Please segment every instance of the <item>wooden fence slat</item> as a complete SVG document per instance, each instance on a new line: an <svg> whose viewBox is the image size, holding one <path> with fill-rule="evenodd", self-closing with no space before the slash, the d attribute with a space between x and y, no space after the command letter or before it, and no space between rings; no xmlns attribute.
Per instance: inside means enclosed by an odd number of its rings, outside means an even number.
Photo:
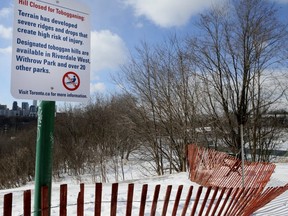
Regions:
<svg viewBox="0 0 288 216"><path fill-rule="evenodd" d="M231 198L229 203L224 213L224 215L227 215L227 213L232 205L237 194L240 189L241 188L235 188L237 189L233 189L232 192L232 198Z"/></svg>
<svg viewBox="0 0 288 216"><path fill-rule="evenodd" d="M250 167L250 169L245 172L244 175L245 178L244 185L246 188L249 187L253 187L253 183L255 187L256 178L258 177L257 173L259 173L260 169L259 170L260 166L255 163L253 163L249 165ZM252 167L254 168L251 168Z"/></svg>
<svg viewBox="0 0 288 216"><path fill-rule="evenodd" d="M239 212L243 212L243 209L246 208L246 207L253 198L254 194L256 194L257 188L249 188L248 191L249 189L249 193L244 197L243 198L242 202L238 204L239 207L237 209L238 214Z"/></svg>
<svg viewBox="0 0 288 216"><path fill-rule="evenodd" d="M42 186L41 189L41 216L49 216L50 212L49 199L49 193L48 186Z"/></svg>
<svg viewBox="0 0 288 216"><path fill-rule="evenodd" d="M235 207L235 205L237 205L238 200L241 196L242 195L244 190L245 190L245 188L241 188L241 190L239 187L238 193L236 192L234 193L227 209L226 210L225 214L223 215L230 215L230 214L233 210Z"/></svg>
<svg viewBox="0 0 288 216"><path fill-rule="evenodd" d="M132 208L133 198L134 188L134 184L132 183L128 185L128 190L127 199L126 212L126 216L131 216L132 214Z"/></svg>
<svg viewBox="0 0 288 216"><path fill-rule="evenodd" d="M259 199L253 203L252 208L253 209L261 208L262 207L272 200L272 198L270 201L271 195L275 195L275 197L277 193L278 195L278 189L280 188L274 188L270 187L266 189L261 195L262 196L256 197Z"/></svg>
<svg viewBox="0 0 288 216"><path fill-rule="evenodd" d="M262 174L265 168L265 165L261 164L253 163L255 167L254 170L255 174L251 176L250 182L246 182L245 180L245 187L250 187L248 186L253 187L253 186L256 187L260 187L258 186L262 184L259 182L263 181L261 180L263 176ZM259 177L259 173L261 174ZM245 175L246 176L249 174Z"/></svg>
<svg viewBox="0 0 288 216"><path fill-rule="evenodd" d="M31 216L31 190L26 190L25 192L24 190L23 197L23 216Z"/></svg>
<svg viewBox="0 0 288 216"><path fill-rule="evenodd" d="M207 208L205 216L208 216L213 205L215 199L217 195L219 188L220 187L216 187L214 190L214 192L210 201L208 208Z"/></svg>
<svg viewBox="0 0 288 216"><path fill-rule="evenodd" d="M218 198L216 203L214 207L211 215L214 215L212 216L216 215L216 212L218 208L224 194L226 190L225 186L224 188L222 188L220 195Z"/></svg>
<svg viewBox="0 0 288 216"><path fill-rule="evenodd" d="M13 194L11 193L7 194L5 194L4 197L4 203L3 216L12 216L12 208Z"/></svg>
<svg viewBox="0 0 288 216"><path fill-rule="evenodd" d="M254 209L259 209L260 207L259 202L262 203L264 203L262 199L262 194L260 193L258 193L254 195L252 199L243 210L243 214L246 215L250 215L252 214ZM265 194L265 191L264 192Z"/></svg>
<svg viewBox="0 0 288 216"><path fill-rule="evenodd" d="M199 164L198 159L200 158L196 156L198 156L198 152L200 149L195 146L197 145L189 145L188 147L191 151L191 157L190 155L189 159L191 158L190 164L191 168L190 173L190 178L191 180L196 179L196 173L198 169L198 162ZM193 160L194 159L196 160Z"/></svg>
<svg viewBox="0 0 288 216"><path fill-rule="evenodd" d="M101 216L101 211L102 195L102 183L96 183L95 186L95 201L94 212L94 216Z"/></svg>
<svg viewBox="0 0 288 216"><path fill-rule="evenodd" d="M77 216L84 216L84 183L81 183L80 186L80 192L78 193L77 204Z"/></svg>
<svg viewBox="0 0 288 216"><path fill-rule="evenodd" d="M194 203L193 208L191 212L191 216L194 216L195 215L199 200L200 200L200 198L203 188L203 186L200 186L198 189L196 197Z"/></svg>
<svg viewBox="0 0 288 216"><path fill-rule="evenodd" d="M172 187L172 185L168 185L167 187L165 196L164 201L162 212L162 216L165 216L167 212L169 201L171 193Z"/></svg>
<svg viewBox="0 0 288 216"><path fill-rule="evenodd" d="M258 193L255 198L255 196L254 195L253 204L251 201L248 206L248 207L243 210L244 214L246 215L250 215L257 210L261 208L271 201L272 200L286 191L287 191L288 187L288 184L286 184L286 185L282 187L272 188L267 188L263 193L263 195Z"/></svg>
<svg viewBox="0 0 288 216"><path fill-rule="evenodd" d="M160 185L156 185L155 187L153 199L151 208L151 212L150 214L151 216L155 216L156 212L157 205L160 189L161 186Z"/></svg>
<svg viewBox="0 0 288 216"><path fill-rule="evenodd" d="M147 196L148 186L149 185L145 184L142 187L141 197L140 206L139 212L139 216L144 216L146 203Z"/></svg>
<svg viewBox="0 0 288 216"><path fill-rule="evenodd" d="M220 211L219 209L218 215L221 215L228 201L228 199L229 199L231 194L233 190L233 188L229 188L224 201L221 206Z"/></svg>
<svg viewBox="0 0 288 216"><path fill-rule="evenodd" d="M236 213L238 210L241 205L242 207L243 202L249 193L250 189L251 188L245 189L247 188L243 188L242 191L243 191L241 195L241 196L238 197L234 203L233 207L229 213L231 215L237 214Z"/></svg>
<svg viewBox="0 0 288 216"><path fill-rule="evenodd" d="M190 201L193 191L193 186L190 186L186 197L185 204L184 204L181 216L185 216L189 205Z"/></svg>
<svg viewBox="0 0 288 216"><path fill-rule="evenodd" d="M180 200L183 188L183 185L179 185L181 186L178 186L178 188L176 196L174 205L172 213L172 216L176 216L178 207L179 205Z"/></svg>
<svg viewBox="0 0 288 216"><path fill-rule="evenodd" d="M111 209L110 216L116 216L117 212L117 206L118 190L118 185L120 184L116 183L113 183L112 186L111 201Z"/></svg>
<svg viewBox="0 0 288 216"><path fill-rule="evenodd" d="M254 195L257 195L260 193L257 194L257 190L259 189L255 188L248 188L250 189L248 195L247 193L246 197L243 197L242 205L239 206L238 211L239 212L243 212L243 211L246 207L247 205L248 207L250 202L252 201L254 204Z"/></svg>
<svg viewBox="0 0 288 216"><path fill-rule="evenodd" d="M203 201L199 212L199 216L201 216L203 212L206 205L206 203L210 194L212 188L210 185L207 189L205 196Z"/></svg>
<svg viewBox="0 0 288 216"><path fill-rule="evenodd" d="M277 196L281 194L282 193L281 191L281 187L275 188L270 188L272 187L268 188L264 191L264 194L263 192L259 198L258 196L258 200L253 203L252 208L254 209L258 209L264 206L265 205Z"/></svg>
<svg viewBox="0 0 288 216"><path fill-rule="evenodd" d="M60 185L60 205L59 216L66 216L67 214L67 184L62 184L64 185Z"/></svg>
<svg viewBox="0 0 288 216"><path fill-rule="evenodd" d="M264 186L268 183L270 176L269 174L269 176L266 174L265 176L264 173L268 173L269 173L270 167L269 169L269 165L265 164L261 164L262 168L260 173L262 174L256 177L258 177L257 180L254 184L256 185L255 183L257 183L257 188L258 187L262 187L260 186L266 187Z"/></svg>

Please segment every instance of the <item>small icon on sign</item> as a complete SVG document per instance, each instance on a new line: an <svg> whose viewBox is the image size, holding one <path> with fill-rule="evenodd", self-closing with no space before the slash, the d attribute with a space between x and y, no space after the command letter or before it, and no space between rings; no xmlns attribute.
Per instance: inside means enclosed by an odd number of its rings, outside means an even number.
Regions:
<svg viewBox="0 0 288 216"><path fill-rule="evenodd" d="M78 75L74 72L70 71L70 72L65 73L62 79L63 86L67 89L67 90L72 91L76 90L80 85L80 79Z"/></svg>
<svg viewBox="0 0 288 216"><path fill-rule="evenodd" d="M67 84L76 84L76 81L77 79L75 75L70 79L71 80L65 83Z"/></svg>

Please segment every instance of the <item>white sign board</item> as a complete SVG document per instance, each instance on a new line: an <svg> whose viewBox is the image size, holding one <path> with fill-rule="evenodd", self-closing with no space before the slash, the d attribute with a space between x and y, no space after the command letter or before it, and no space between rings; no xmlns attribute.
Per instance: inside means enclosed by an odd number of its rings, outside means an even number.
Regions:
<svg viewBox="0 0 288 216"><path fill-rule="evenodd" d="M83 5L80 1L70 0L15 0L14 5L14 17L13 40L11 83L11 93L16 98L55 101L67 101L84 102L89 99L90 91L90 23L89 9Z"/></svg>

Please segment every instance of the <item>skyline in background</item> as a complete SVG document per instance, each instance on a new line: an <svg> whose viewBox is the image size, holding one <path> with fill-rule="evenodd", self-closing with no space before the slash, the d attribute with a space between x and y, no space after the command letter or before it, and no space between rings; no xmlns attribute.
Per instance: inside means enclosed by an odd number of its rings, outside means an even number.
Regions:
<svg viewBox="0 0 288 216"><path fill-rule="evenodd" d="M91 23L91 61L90 92L91 96L97 92L108 94L119 90L117 86L112 80L111 75L118 73L121 65L125 64L130 55L134 52L135 48L143 42L150 44L155 44L163 42L170 34L176 34L181 37L193 33L193 27L199 15L213 5L225 2L225 0L203 0L199 1L183 0L88 0L82 0L83 4L87 5L91 11L90 15ZM0 66L1 70L0 75L0 104L5 105L11 110L13 101L17 101L20 104L25 101L32 105L32 100L22 100L12 97L10 91L11 73L12 35L14 10L13 7L14 0L1 0L0 7ZM270 2L275 2L281 19L288 20L288 0L282 0L272 1ZM57 106L61 108L61 102L56 101Z"/></svg>

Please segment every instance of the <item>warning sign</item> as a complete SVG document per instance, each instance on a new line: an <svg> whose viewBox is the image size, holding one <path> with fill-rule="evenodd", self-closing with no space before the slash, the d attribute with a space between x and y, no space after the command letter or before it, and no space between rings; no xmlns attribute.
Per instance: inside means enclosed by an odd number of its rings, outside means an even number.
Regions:
<svg viewBox="0 0 288 216"><path fill-rule="evenodd" d="M67 90L71 91L75 91L80 85L80 79L78 75L74 72L66 72L68 73L64 74L62 81L63 85Z"/></svg>
<svg viewBox="0 0 288 216"><path fill-rule="evenodd" d="M84 102L89 99L90 91L90 14L89 9L81 2L74 0L48 1L49 0L24 0L26 1L14 0L13 46L12 50L11 91L12 95L16 98L25 99L57 101L69 101Z"/></svg>

